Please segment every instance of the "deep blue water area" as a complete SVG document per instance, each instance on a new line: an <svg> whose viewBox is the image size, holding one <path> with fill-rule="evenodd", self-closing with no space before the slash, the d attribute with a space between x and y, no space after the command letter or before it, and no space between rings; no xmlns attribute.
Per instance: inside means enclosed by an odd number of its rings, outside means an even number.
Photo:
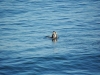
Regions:
<svg viewBox="0 0 100 75"><path fill-rule="evenodd" d="M100 75L100 0L0 0L0 75ZM44 37L46 36L50 36L52 35L52 31L56 31L58 35L59 38L57 40L53 40L49 38Z"/></svg>

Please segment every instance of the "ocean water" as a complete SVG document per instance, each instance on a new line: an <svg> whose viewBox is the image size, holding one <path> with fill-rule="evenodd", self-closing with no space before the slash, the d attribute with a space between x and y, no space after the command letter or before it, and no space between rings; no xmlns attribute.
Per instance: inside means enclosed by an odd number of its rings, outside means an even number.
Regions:
<svg viewBox="0 0 100 75"><path fill-rule="evenodd" d="M100 75L100 0L0 0L0 75ZM44 37L46 36L50 36L52 35L52 31L56 31L59 37L57 40L53 40L49 38Z"/></svg>

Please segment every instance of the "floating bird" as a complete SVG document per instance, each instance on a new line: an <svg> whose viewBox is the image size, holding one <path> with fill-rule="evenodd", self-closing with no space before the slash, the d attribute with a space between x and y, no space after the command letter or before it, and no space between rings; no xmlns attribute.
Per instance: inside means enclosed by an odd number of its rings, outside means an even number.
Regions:
<svg viewBox="0 0 100 75"><path fill-rule="evenodd" d="M52 33L52 37L50 38L54 39L57 39L58 37L57 36L57 32L53 31Z"/></svg>
<svg viewBox="0 0 100 75"><path fill-rule="evenodd" d="M50 38L53 39L57 39L58 38L57 33L58 32L54 31L52 32L52 36L45 36Z"/></svg>

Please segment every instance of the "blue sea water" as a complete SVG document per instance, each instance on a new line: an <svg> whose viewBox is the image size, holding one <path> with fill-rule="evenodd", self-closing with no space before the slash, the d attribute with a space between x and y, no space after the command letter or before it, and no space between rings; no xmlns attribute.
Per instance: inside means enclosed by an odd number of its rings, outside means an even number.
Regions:
<svg viewBox="0 0 100 75"><path fill-rule="evenodd" d="M0 0L0 75L100 75L100 0ZM56 41L52 41L51 39L47 38L44 37L47 36L51 36L53 30L57 32L59 37Z"/></svg>

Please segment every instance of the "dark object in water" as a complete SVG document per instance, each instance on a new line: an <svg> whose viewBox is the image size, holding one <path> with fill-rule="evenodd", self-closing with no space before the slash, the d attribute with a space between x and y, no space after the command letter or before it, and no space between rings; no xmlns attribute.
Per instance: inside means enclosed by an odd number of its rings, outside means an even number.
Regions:
<svg viewBox="0 0 100 75"><path fill-rule="evenodd" d="M57 36L57 32L53 31L52 34L52 39L57 39L58 37Z"/></svg>
<svg viewBox="0 0 100 75"><path fill-rule="evenodd" d="M58 38L57 33L58 32L53 31L52 34L52 36L46 36L46 37L54 39L57 39Z"/></svg>

